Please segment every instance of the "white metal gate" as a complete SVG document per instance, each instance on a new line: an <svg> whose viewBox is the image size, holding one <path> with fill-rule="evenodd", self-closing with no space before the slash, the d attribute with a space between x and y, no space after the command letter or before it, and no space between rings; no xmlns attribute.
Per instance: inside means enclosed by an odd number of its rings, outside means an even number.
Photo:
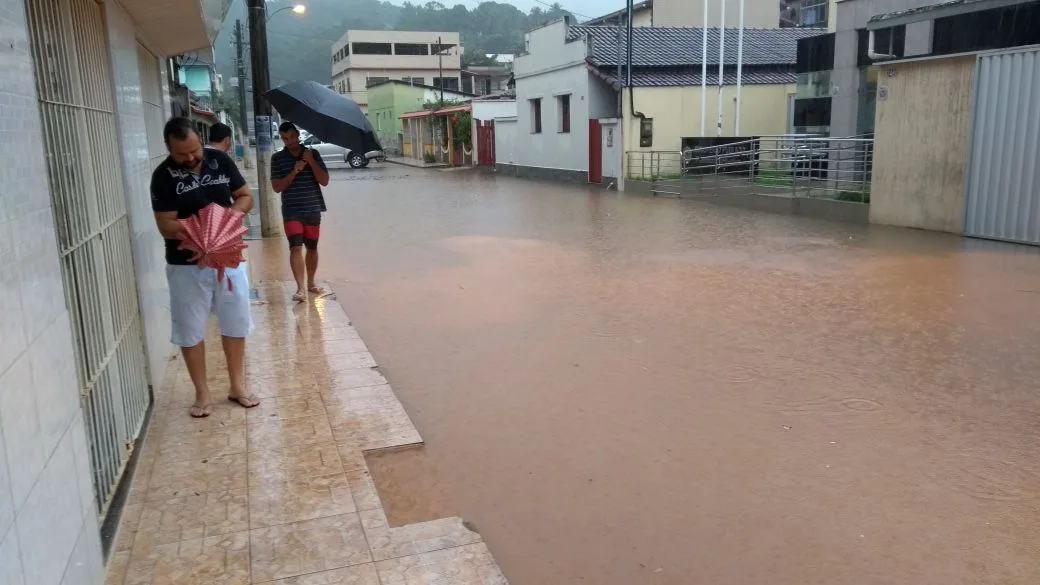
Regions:
<svg viewBox="0 0 1040 585"><path fill-rule="evenodd" d="M1040 245L1040 123L1040 50L1034 48L982 55L977 59L973 131L968 172L965 217L965 235Z"/></svg>
<svg viewBox="0 0 1040 585"><path fill-rule="evenodd" d="M71 317L82 411L91 448L92 468L98 514L104 518L141 428L149 400L141 321L134 274L129 224L114 109L113 83L102 4L89 0L30 0L26 3L50 184L67 305Z"/></svg>

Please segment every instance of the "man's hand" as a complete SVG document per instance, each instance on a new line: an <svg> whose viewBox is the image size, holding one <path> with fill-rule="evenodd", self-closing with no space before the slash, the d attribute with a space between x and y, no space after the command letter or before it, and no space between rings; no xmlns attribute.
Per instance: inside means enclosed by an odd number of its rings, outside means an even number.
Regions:
<svg viewBox="0 0 1040 585"><path fill-rule="evenodd" d="M300 160L295 163L294 170L297 173L301 172L305 169L308 164L307 159L306 153L303 160Z"/></svg>
<svg viewBox="0 0 1040 585"><path fill-rule="evenodd" d="M302 161L310 165L313 165L315 161L312 149L305 149L302 156Z"/></svg>

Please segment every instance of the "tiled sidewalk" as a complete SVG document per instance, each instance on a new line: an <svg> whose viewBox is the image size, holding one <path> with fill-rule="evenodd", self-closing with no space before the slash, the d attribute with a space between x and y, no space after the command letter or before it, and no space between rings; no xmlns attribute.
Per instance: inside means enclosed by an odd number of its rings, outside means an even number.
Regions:
<svg viewBox="0 0 1040 585"><path fill-rule="evenodd" d="M180 358L173 360L156 402L155 411L109 561L107 585L465 585L507 585L480 536L464 527L457 517L390 529L365 463L363 451L416 444L422 440L337 301L328 297L293 306L286 283L266 283L259 286L260 300L253 308L258 331L248 344L247 381L251 392L264 400L258 408L249 411L225 401L228 382L218 336L210 335L209 376L215 404L208 419L192 420L186 411L193 399L192 386Z"/></svg>

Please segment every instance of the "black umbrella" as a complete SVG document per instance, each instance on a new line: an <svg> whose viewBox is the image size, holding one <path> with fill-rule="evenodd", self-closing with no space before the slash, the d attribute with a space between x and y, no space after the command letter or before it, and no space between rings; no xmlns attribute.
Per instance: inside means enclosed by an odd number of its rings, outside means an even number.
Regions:
<svg viewBox="0 0 1040 585"><path fill-rule="evenodd" d="M347 148L355 152L366 153L382 150L371 124L356 102L314 81L295 81L270 90L264 95L283 118L291 121L326 142Z"/></svg>

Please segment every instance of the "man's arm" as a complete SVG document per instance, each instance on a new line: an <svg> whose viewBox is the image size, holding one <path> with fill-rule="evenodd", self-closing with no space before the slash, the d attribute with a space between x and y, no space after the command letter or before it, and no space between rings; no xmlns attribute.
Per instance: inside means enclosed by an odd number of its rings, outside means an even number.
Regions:
<svg viewBox="0 0 1040 585"><path fill-rule="evenodd" d="M233 203L231 208L244 214L248 214L253 207L253 199L250 188L246 185L243 185L233 192L232 195Z"/></svg>
<svg viewBox="0 0 1040 585"><path fill-rule="evenodd" d="M329 181L329 174L321 155L316 151L309 149L304 153L303 160L309 165L316 180L320 185L324 187L328 185Z"/></svg>
<svg viewBox="0 0 1040 585"><path fill-rule="evenodd" d="M164 169L157 169L153 174L150 187L151 200L155 221L159 232L165 239L183 239L183 227L177 219L178 199L171 188L171 184L164 173L168 172Z"/></svg>
<svg viewBox="0 0 1040 585"><path fill-rule="evenodd" d="M154 212L156 224L160 233L164 238L172 240L183 239L183 226L178 220L176 211L164 212Z"/></svg>

